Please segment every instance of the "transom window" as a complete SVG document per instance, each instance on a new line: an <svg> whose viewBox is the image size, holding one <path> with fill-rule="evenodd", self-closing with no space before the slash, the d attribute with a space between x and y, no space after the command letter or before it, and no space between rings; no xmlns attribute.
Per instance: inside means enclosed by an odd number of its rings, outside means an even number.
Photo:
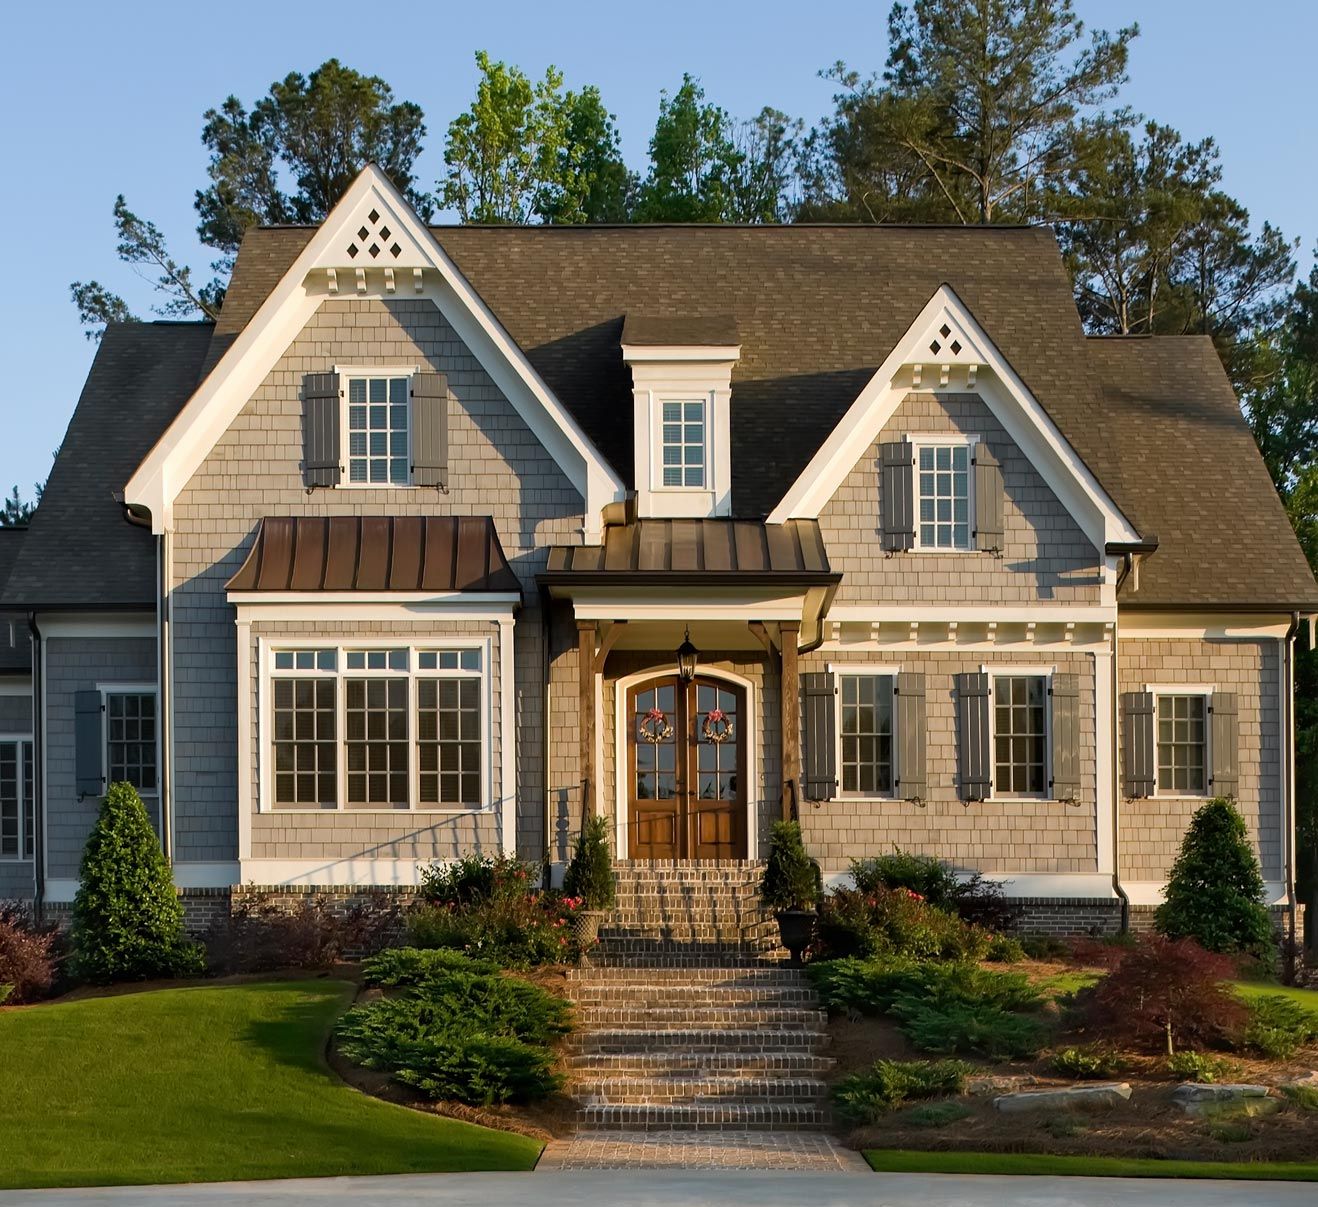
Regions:
<svg viewBox="0 0 1318 1207"><path fill-rule="evenodd" d="M107 783L129 782L142 796L154 795L158 792L156 701L155 692L106 692L105 698L106 751Z"/></svg>
<svg viewBox="0 0 1318 1207"><path fill-rule="evenodd" d="M929 549L970 549L970 446L964 443L948 444L921 444L917 447L918 547Z"/></svg>
<svg viewBox="0 0 1318 1207"><path fill-rule="evenodd" d="M270 663L271 695L269 789L273 808L390 810L479 808L484 804L486 755L484 647L410 648L328 648L273 651Z"/></svg>
<svg viewBox="0 0 1318 1207"><path fill-rule="evenodd" d="M1047 677L1042 675L1015 675L994 677L994 732L995 748L994 793L1001 796L1044 795L1047 785Z"/></svg>
<svg viewBox="0 0 1318 1207"><path fill-rule="evenodd" d="M1207 697L1201 694L1157 695L1157 787L1160 792L1202 794L1206 792L1207 776Z"/></svg>
<svg viewBox="0 0 1318 1207"><path fill-rule="evenodd" d="M410 480L410 376L364 376L347 378L347 450L348 480L350 484L408 485Z"/></svg>
<svg viewBox="0 0 1318 1207"><path fill-rule="evenodd" d="M0 743L0 859L32 859L34 850L34 827L32 742L25 739L2 739Z"/></svg>
<svg viewBox="0 0 1318 1207"><path fill-rule="evenodd" d="M706 484L706 404L702 399L662 402L661 467L662 486L672 488L704 488Z"/></svg>
<svg viewBox="0 0 1318 1207"><path fill-rule="evenodd" d="M893 755L893 676L886 674L839 674L841 793L866 796L892 794L894 782Z"/></svg>

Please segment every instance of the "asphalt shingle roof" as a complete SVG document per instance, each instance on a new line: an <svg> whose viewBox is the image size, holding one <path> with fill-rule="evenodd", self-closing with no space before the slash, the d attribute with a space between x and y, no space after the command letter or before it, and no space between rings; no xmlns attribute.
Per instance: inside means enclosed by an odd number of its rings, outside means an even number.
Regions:
<svg viewBox="0 0 1318 1207"><path fill-rule="evenodd" d="M211 323L122 323L107 326L38 507L2 593L5 606L48 608L152 607L155 601L155 546L150 530L128 524L116 495L193 392L212 334Z"/></svg>

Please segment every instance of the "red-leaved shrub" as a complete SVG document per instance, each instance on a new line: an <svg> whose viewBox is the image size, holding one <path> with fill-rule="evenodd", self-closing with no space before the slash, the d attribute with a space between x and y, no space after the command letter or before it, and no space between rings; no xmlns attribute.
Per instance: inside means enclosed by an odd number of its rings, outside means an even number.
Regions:
<svg viewBox="0 0 1318 1207"><path fill-rule="evenodd" d="M343 960L358 958L378 951L390 939L390 931L398 929L398 921L360 904L337 911L329 898L319 895L306 896L292 909L262 894L245 898L235 905L230 916L213 926L206 936L208 962L213 970L224 973L264 972L280 969L326 969Z"/></svg>
<svg viewBox="0 0 1318 1207"><path fill-rule="evenodd" d="M1090 1006L1090 1021L1098 1032L1116 1041L1149 1051L1165 1050L1170 1057L1178 1050L1229 1045L1238 1039L1248 1019L1248 1010L1226 982L1235 972L1233 960L1207 951L1191 939L1172 940L1152 935L1126 950L1111 972L1096 986Z"/></svg>
<svg viewBox="0 0 1318 1207"><path fill-rule="evenodd" d="M53 928L34 927L23 907L13 903L0 902L0 993L7 985L10 989L4 999L10 1004L33 1001L45 994L54 981L56 966L54 948L58 932Z"/></svg>

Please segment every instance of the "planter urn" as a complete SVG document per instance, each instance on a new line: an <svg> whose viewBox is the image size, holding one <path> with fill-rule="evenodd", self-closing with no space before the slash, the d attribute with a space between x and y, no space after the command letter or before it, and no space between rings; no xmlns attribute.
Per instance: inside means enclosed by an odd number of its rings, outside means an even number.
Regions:
<svg viewBox="0 0 1318 1207"><path fill-rule="evenodd" d="M799 967L802 963L802 954L812 939L818 914L812 910L791 909L777 912L775 916L779 929L781 945L789 951L792 965Z"/></svg>
<svg viewBox="0 0 1318 1207"><path fill-rule="evenodd" d="M577 911L573 917L574 935L581 958L585 958L598 941L601 924L608 915L608 910L584 910Z"/></svg>

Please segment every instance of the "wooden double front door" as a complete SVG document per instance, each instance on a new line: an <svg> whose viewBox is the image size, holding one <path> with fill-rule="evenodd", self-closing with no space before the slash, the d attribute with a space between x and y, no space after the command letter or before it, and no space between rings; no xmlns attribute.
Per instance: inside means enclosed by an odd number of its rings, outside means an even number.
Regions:
<svg viewBox="0 0 1318 1207"><path fill-rule="evenodd" d="M643 860L701 859L702 860L746 859L747 769L745 765L745 690L725 682L699 676L687 684L674 675L655 678L630 688L626 700L629 858Z"/></svg>

